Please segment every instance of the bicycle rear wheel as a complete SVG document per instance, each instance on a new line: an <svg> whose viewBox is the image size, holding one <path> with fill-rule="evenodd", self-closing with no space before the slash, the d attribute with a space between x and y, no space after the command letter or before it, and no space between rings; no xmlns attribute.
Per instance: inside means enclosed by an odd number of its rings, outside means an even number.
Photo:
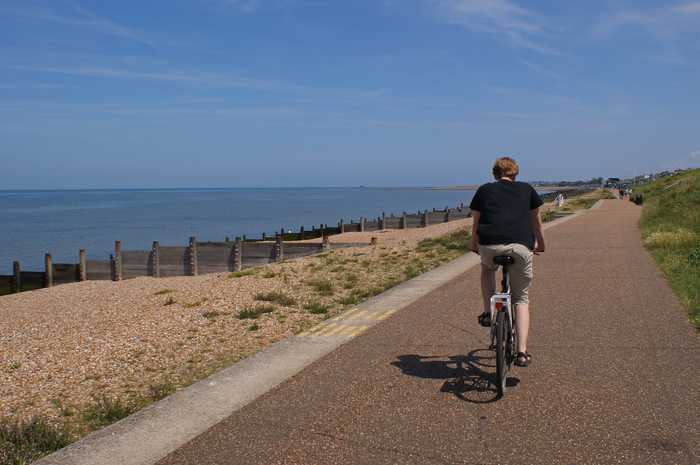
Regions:
<svg viewBox="0 0 700 465"><path fill-rule="evenodd" d="M498 396L501 397L504 395L506 384L506 378L507 364L506 355L507 335L508 331L507 324L508 319L505 311L498 311L496 319L496 345L495 349L496 353L496 380Z"/></svg>

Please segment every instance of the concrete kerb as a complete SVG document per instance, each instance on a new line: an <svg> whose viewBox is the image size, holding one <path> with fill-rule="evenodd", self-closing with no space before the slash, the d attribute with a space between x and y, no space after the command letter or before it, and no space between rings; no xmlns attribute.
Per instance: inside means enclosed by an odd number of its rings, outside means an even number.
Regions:
<svg viewBox="0 0 700 465"><path fill-rule="evenodd" d="M293 376L304 368L358 335L462 274L479 263L478 255L468 253L450 262L390 289L333 318L325 321L304 333L281 341L225 369L86 437L34 463L40 465L151 465L262 395ZM578 212L543 225L547 229L571 220L582 212Z"/></svg>

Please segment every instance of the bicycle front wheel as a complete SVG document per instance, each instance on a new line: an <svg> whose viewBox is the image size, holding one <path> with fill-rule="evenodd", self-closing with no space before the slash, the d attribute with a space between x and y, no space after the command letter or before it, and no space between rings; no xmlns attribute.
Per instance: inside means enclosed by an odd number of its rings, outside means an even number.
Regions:
<svg viewBox="0 0 700 465"><path fill-rule="evenodd" d="M505 311L498 311L496 319L496 345L495 349L496 353L496 380L498 395L500 398L504 395L506 384L506 380L507 362L506 358L507 330L507 316Z"/></svg>

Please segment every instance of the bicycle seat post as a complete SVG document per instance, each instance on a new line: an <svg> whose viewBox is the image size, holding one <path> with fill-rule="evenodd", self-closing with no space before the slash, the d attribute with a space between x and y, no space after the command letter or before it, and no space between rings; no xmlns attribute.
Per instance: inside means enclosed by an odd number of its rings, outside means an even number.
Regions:
<svg viewBox="0 0 700 465"><path fill-rule="evenodd" d="M513 257L506 255L498 255L500 256L495 256L493 260L495 264L503 267L502 292L508 294L510 282L509 284L508 266L514 263Z"/></svg>

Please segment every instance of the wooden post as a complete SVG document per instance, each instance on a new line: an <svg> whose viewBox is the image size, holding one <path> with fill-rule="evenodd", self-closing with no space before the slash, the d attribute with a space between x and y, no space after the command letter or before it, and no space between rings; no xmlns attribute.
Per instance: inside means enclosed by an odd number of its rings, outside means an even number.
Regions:
<svg viewBox="0 0 700 465"><path fill-rule="evenodd" d="M154 241L152 245L152 276L156 278L160 278L160 250L159 241Z"/></svg>
<svg viewBox="0 0 700 465"><path fill-rule="evenodd" d="M21 278L21 267L19 261L13 261L13 292L18 293L21 291L21 285L22 287Z"/></svg>
<svg viewBox="0 0 700 465"><path fill-rule="evenodd" d="M371 237L370 245L375 246L378 244L378 240L377 237Z"/></svg>
<svg viewBox="0 0 700 465"><path fill-rule="evenodd" d="M80 249L79 252L79 280L82 281L86 281L87 279L86 253L84 249Z"/></svg>
<svg viewBox="0 0 700 465"><path fill-rule="evenodd" d="M197 276L198 272L198 258L196 236L191 236L189 241L190 263L190 276Z"/></svg>
<svg viewBox="0 0 700 465"><path fill-rule="evenodd" d="M284 250L283 239L281 235L276 238L276 241L274 251L274 260L277 262L282 262L284 258Z"/></svg>
<svg viewBox="0 0 700 465"><path fill-rule="evenodd" d="M365 228L366 218L362 217L360 219L360 232L364 232L365 230Z"/></svg>
<svg viewBox="0 0 700 465"><path fill-rule="evenodd" d="M343 220L341 219L339 223L339 231L341 234L345 232L345 226Z"/></svg>
<svg viewBox="0 0 700 465"><path fill-rule="evenodd" d="M300 228L299 236L299 240L303 240L304 236L304 227L303 224Z"/></svg>
<svg viewBox="0 0 700 465"><path fill-rule="evenodd" d="M53 276L53 267L51 254L47 253L45 256L44 264L45 266L45 272L44 283L45 287L52 287L54 283Z"/></svg>
<svg viewBox="0 0 700 465"><path fill-rule="evenodd" d="M113 281L121 281L123 277L122 268L122 256L121 241L115 241L115 245L113 261L113 269L114 267L113 276Z"/></svg>
<svg viewBox="0 0 700 465"><path fill-rule="evenodd" d="M234 254L233 261L233 265L234 271L242 271L242 242L238 237L234 243L233 254Z"/></svg>
<svg viewBox="0 0 700 465"><path fill-rule="evenodd" d="M330 244L329 239L327 235L324 235L322 239L322 249L323 251L327 251L330 250Z"/></svg>
<svg viewBox="0 0 700 465"><path fill-rule="evenodd" d="M406 213L404 212L400 219L399 229L406 229L407 225L407 222Z"/></svg>
<svg viewBox="0 0 700 465"><path fill-rule="evenodd" d="M262 240L265 241L266 239L266 234L264 231L262 234Z"/></svg>
<svg viewBox="0 0 700 465"><path fill-rule="evenodd" d="M446 208L445 213L444 222L449 222L450 220L450 212L449 208Z"/></svg>
<svg viewBox="0 0 700 465"><path fill-rule="evenodd" d="M421 219L421 226L423 227L427 227L428 225L428 218L427 211L426 211L422 214Z"/></svg>

